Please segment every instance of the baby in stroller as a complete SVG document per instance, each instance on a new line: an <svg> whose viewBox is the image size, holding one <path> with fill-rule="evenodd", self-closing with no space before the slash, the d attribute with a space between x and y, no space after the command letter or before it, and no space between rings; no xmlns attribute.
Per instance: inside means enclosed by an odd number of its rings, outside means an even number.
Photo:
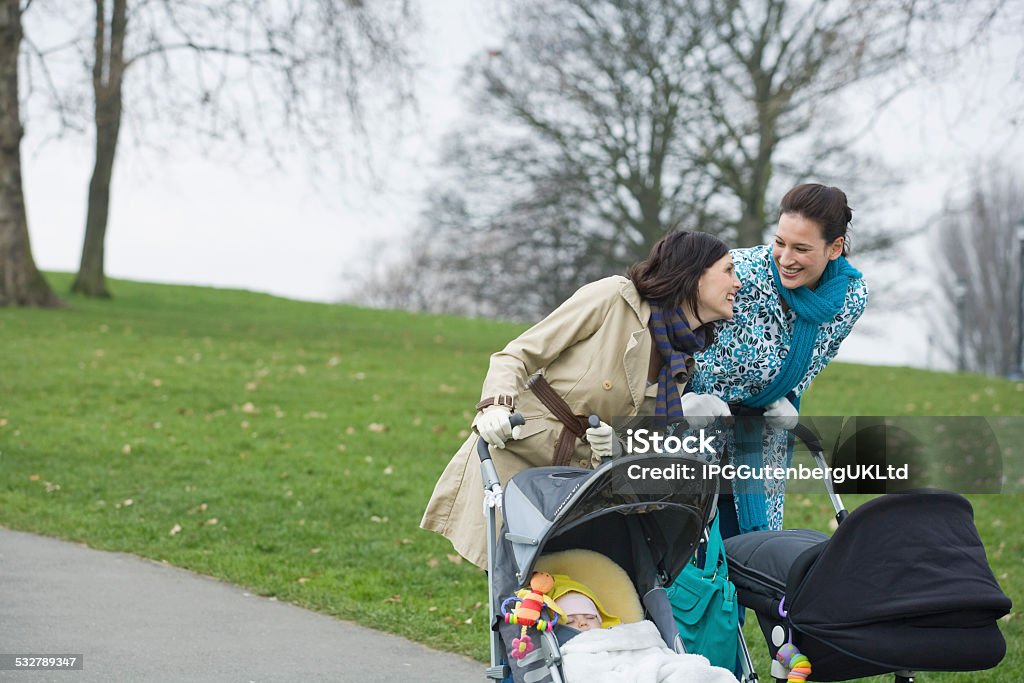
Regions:
<svg viewBox="0 0 1024 683"><path fill-rule="evenodd" d="M657 626L646 618L630 576L606 556L588 549L570 549L541 556L535 565L545 571L534 572L529 586L504 602L502 610L508 614L500 630L504 639L512 644L510 660L514 680L537 680L537 676L550 675L540 680L586 681L590 683L632 681L656 681L662 683L688 683L692 682L733 683L734 679L727 670L710 666L703 657L678 653L667 646ZM540 621L527 627L512 617L521 603L530 608L531 600L533 605L542 604ZM533 636L527 652L519 652L514 643ZM585 584L561 572L568 572L588 579ZM557 658L559 665L544 671L552 658ZM620 619L610 605L623 613Z"/></svg>
<svg viewBox="0 0 1024 683"><path fill-rule="evenodd" d="M664 488L638 484L627 473L628 466L664 466L679 459L673 456L649 456L609 462L595 470L570 467L535 468L516 474L501 491L484 448L480 452L485 481L500 491L504 515L500 533L493 528L495 513L489 509L489 588L492 610L492 665L486 673L490 679L534 683L655 681L659 683L734 683L735 677L728 670L711 666L704 657L684 652L665 589L691 558L713 508L718 484L713 481L676 482ZM592 600L605 628L576 629L567 625L566 608L555 601L566 595L571 604L574 592ZM509 618L518 608L518 601L530 603L526 621ZM535 572L543 572L560 579L534 585Z"/></svg>
<svg viewBox="0 0 1024 683"><path fill-rule="evenodd" d="M604 628L605 619L594 600L588 596L587 591L581 592L573 590L566 593L554 601L566 616L565 626L584 632L593 629Z"/></svg>

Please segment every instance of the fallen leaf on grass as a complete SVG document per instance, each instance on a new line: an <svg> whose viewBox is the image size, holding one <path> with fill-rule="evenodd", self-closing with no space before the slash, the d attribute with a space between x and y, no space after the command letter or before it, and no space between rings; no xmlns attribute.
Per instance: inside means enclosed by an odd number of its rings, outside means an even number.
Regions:
<svg viewBox="0 0 1024 683"><path fill-rule="evenodd" d="M258 387L257 383L253 382L247 382L244 387L246 391L255 391Z"/></svg>
<svg viewBox="0 0 1024 683"><path fill-rule="evenodd" d="M447 427L443 424L434 425L431 429L431 432L435 434L439 434L445 431Z"/></svg>
<svg viewBox="0 0 1024 683"><path fill-rule="evenodd" d="M132 454L131 453L132 449L130 444L126 444L122 447L121 452L126 455Z"/></svg>
<svg viewBox="0 0 1024 683"><path fill-rule="evenodd" d="M432 568L436 568L439 564L439 560L435 558L430 558L426 563L428 567Z"/></svg>
<svg viewBox="0 0 1024 683"><path fill-rule="evenodd" d="M314 547L316 548L311 548L309 552L312 554L316 554L320 553L322 549L319 547Z"/></svg>
<svg viewBox="0 0 1024 683"><path fill-rule="evenodd" d="M387 432L390 428L385 425L380 423L370 423L367 427L368 430L372 432L379 433Z"/></svg>
<svg viewBox="0 0 1024 683"><path fill-rule="evenodd" d="M383 474L385 475L389 475L393 474L394 471L393 467L389 465L383 470Z"/></svg>
<svg viewBox="0 0 1024 683"><path fill-rule="evenodd" d="M205 525L208 526L213 526L218 524L219 520L216 518L211 518L207 520L206 519Z"/></svg>
<svg viewBox="0 0 1024 683"><path fill-rule="evenodd" d="M457 554L447 554L446 556L449 562L457 565L463 563L464 560L462 556Z"/></svg>
<svg viewBox="0 0 1024 683"><path fill-rule="evenodd" d="M156 378L152 380L152 384L153 386L158 388L162 386L162 380L158 378Z"/></svg>
<svg viewBox="0 0 1024 683"><path fill-rule="evenodd" d="M430 606L427 611L430 612L436 612L438 608L435 606Z"/></svg>
<svg viewBox="0 0 1024 683"><path fill-rule="evenodd" d="M439 392L441 393L450 394L455 393L456 389L449 385L442 383L439 387Z"/></svg>
<svg viewBox="0 0 1024 683"><path fill-rule="evenodd" d="M246 402L241 409L243 413L252 414L257 412L255 405L251 402Z"/></svg>
<svg viewBox="0 0 1024 683"><path fill-rule="evenodd" d="M387 523L389 518L387 516L381 517L376 515L370 516L370 521L376 523Z"/></svg>
<svg viewBox="0 0 1024 683"><path fill-rule="evenodd" d="M300 365L295 366L295 372L298 374L302 375L306 374L307 370L305 366L300 364Z"/></svg>
<svg viewBox="0 0 1024 683"><path fill-rule="evenodd" d="M472 617L467 619L462 623L469 625L472 624L473 620Z"/></svg>
<svg viewBox="0 0 1024 683"><path fill-rule="evenodd" d="M169 533L169 535L174 536L178 534L182 531L182 529L181 525L177 524L175 524L171 529Z"/></svg>
<svg viewBox="0 0 1024 683"><path fill-rule="evenodd" d="M299 577L296 582L300 584L301 585L303 585L307 583L310 579L307 577Z"/></svg>
<svg viewBox="0 0 1024 683"><path fill-rule="evenodd" d="M325 419L328 417L326 414L316 411L310 411L304 415L304 419Z"/></svg>
<svg viewBox="0 0 1024 683"><path fill-rule="evenodd" d="M384 602L395 604L401 602L401 596L396 594L384 599Z"/></svg>
<svg viewBox="0 0 1024 683"><path fill-rule="evenodd" d="M28 478L32 481L36 481L40 480L41 476L37 474L33 474Z"/></svg>

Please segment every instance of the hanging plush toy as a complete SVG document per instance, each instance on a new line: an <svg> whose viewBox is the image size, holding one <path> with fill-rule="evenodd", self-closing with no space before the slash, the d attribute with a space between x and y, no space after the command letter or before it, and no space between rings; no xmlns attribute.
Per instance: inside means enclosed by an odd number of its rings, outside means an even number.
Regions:
<svg viewBox="0 0 1024 683"><path fill-rule="evenodd" d="M554 588L554 579L550 574L543 572L535 572L531 577L530 588L518 591L516 595L503 601L501 609L505 622L522 626L520 637L512 640L511 658L521 659L535 648L527 632L530 626L535 626L537 630L542 632L552 630L559 620L558 607L547 594ZM508 607L512 602L516 604L510 611ZM545 620L545 609L550 616Z"/></svg>
<svg viewBox="0 0 1024 683"><path fill-rule="evenodd" d="M786 668L790 670L787 679L788 683L804 683L811 673L812 669L808 658L800 652L792 642L786 642L777 652L776 657Z"/></svg>

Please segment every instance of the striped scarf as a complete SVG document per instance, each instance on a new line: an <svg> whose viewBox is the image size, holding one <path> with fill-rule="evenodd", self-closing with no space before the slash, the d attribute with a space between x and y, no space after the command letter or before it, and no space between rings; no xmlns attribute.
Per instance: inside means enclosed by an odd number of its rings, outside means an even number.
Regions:
<svg viewBox="0 0 1024 683"><path fill-rule="evenodd" d="M659 417L677 418L683 416L680 394L676 384L686 380L694 364L693 354L704 348L705 332L701 327L695 332L691 330L681 308L676 308L666 311L656 304L651 304L651 317L648 325L653 335L656 347L664 360L659 375L655 414Z"/></svg>

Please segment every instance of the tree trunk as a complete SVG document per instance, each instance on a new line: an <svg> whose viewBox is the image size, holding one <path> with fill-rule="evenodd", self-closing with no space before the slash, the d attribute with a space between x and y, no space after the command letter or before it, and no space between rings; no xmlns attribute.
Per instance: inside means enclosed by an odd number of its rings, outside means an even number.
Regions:
<svg viewBox="0 0 1024 683"><path fill-rule="evenodd" d="M40 306L53 307L63 305L36 267L31 251L24 200L20 156L20 144L23 133L19 113L18 84L18 58L20 42L22 37L19 0L0 0L0 306Z"/></svg>
<svg viewBox="0 0 1024 683"><path fill-rule="evenodd" d="M110 294L106 286L104 260L106 231L108 226L111 182L122 111L122 84L125 65L123 48L126 31L126 0L113 0L113 10L109 33L110 41L107 45L106 0L96 0L96 24L94 44L95 59L93 69L93 84L95 103L96 154L89 190L85 234L79 271L72 285L71 291L89 296L109 298Z"/></svg>

